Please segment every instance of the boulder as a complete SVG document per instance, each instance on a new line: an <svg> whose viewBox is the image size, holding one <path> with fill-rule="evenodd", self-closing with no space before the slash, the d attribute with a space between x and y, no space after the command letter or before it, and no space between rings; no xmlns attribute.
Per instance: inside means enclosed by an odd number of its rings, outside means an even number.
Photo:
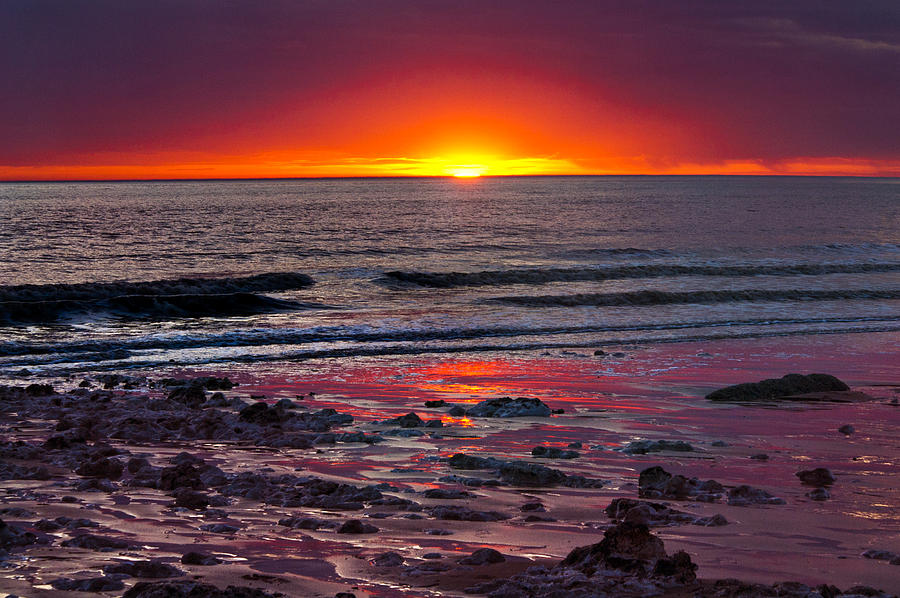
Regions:
<svg viewBox="0 0 900 598"><path fill-rule="evenodd" d="M785 399L810 393L825 392L845 392L851 390L846 384L833 376L825 374L789 374L777 379L768 379L755 383L744 383L723 388L706 395L707 399L713 401L767 401L777 399Z"/></svg>
<svg viewBox="0 0 900 598"><path fill-rule="evenodd" d="M470 555L459 560L458 563L465 565L473 565L478 566L503 562L505 562L505 558L501 553L494 549L488 548L482 548L476 550Z"/></svg>
<svg viewBox="0 0 900 598"><path fill-rule="evenodd" d="M822 467L809 470L803 470L796 473L796 475L801 481L804 484L817 487L821 487L828 486L834 483L836 479L832 472L826 468L820 468Z"/></svg>
<svg viewBox="0 0 900 598"><path fill-rule="evenodd" d="M547 417L551 415L551 410L547 405L537 398L520 397L515 399L508 397L502 397L482 401L466 411L466 415L472 417L496 417L500 418L511 417Z"/></svg>

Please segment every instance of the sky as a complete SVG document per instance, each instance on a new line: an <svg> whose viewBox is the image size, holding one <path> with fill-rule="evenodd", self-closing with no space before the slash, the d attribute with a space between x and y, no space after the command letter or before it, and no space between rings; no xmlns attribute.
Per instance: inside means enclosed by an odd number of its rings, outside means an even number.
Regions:
<svg viewBox="0 0 900 598"><path fill-rule="evenodd" d="M900 3L896 0L745 1L415 0L0 0L0 180L508 174L811 174L900 175Z"/></svg>

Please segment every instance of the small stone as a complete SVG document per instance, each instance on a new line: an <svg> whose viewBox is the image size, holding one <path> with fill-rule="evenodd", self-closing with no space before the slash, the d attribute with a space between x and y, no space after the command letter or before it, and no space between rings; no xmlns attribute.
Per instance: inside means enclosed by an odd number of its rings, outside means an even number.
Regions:
<svg viewBox="0 0 900 598"><path fill-rule="evenodd" d="M755 454L750 456L750 459L763 461L767 461L769 458L768 454L762 453L758 453L760 454Z"/></svg>
<svg viewBox="0 0 900 598"><path fill-rule="evenodd" d="M181 558L181 564L191 565L210 566L219 564L223 561L210 554L191 551L185 554Z"/></svg>
<svg viewBox="0 0 900 598"><path fill-rule="evenodd" d="M381 567L394 567L402 565L404 561L403 557L399 554L395 552L386 552L376 556L370 561L374 566Z"/></svg>
<svg viewBox="0 0 900 598"><path fill-rule="evenodd" d="M823 487L819 487L812 490L807 495L811 500L818 501L823 501L827 500L831 497L830 493L828 489Z"/></svg>
<svg viewBox="0 0 900 598"><path fill-rule="evenodd" d="M841 433L845 435L851 435L855 432L855 428L851 425L847 424L842 426L837 430Z"/></svg>

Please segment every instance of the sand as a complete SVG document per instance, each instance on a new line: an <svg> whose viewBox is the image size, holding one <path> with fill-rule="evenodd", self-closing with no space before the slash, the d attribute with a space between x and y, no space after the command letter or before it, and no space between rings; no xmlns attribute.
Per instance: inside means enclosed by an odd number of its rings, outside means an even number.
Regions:
<svg viewBox="0 0 900 598"><path fill-rule="evenodd" d="M242 440L219 438L205 440L94 438L74 449L40 452L20 460L7 443L3 461L21 468L47 466L48 479L4 479L0 518L46 543L11 548L0 570L0 590L24 596L85 596L98 594L54 589L53 580L98 577L109 564L148 559L178 567L185 577L220 587L244 586L291 596L334 596L341 591L361 596L459 595L479 583L519 573L536 564L555 565L575 547L597 543L614 523L604 510L616 497L639 498L638 473L660 465L669 473L720 482L726 491L746 483L783 500L784 504L730 506L725 495L717 501L665 500L671 508L698 517L724 516L728 525L706 527L682 522L652 528L670 554L681 549L689 554L701 579L733 578L767 584L790 580L813 586L826 583L845 589L861 584L892 593L900 592L900 565L861 556L871 549L900 554L900 486L897 482L900 376L891 352L898 340L890 335L856 335L809 343L801 339L623 348L620 356L594 356L591 351L469 357L336 361L230 366L213 370L178 370L125 373L148 378L127 390L120 384L102 394L97 373L66 380L25 375L7 384L51 383L57 395L15 399L9 390L0 402L2 440L38 447L51 436L74 434L73 429L58 431L59 413L91 409L95 418L115 420L120 404L155 401L161 415L172 388L158 384L164 377L226 376L240 385L222 392L225 400L295 401L294 413L319 413L328 407L354 418L327 431L298 431L309 447L257 446L248 423ZM120 452L107 457L123 463L144 456L152 468L173 467L172 459L186 451L233 482L234 476L311 476L363 488L378 484L387 504L287 506L270 491L249 498L206 483L195 490L219 501L207 509L172 508L175 491L130 485L136 475L126 471L106 490L78 490L72 485L94 478L74 473L98 441ZM803 401L745 404L708 402L703 396L721 386L791 373L831 373L851 384L854 401L839 393ZM457 470L446 459L456 453L541 465L603 483L602 487L467 486L438 479L450 475L499 480L494 470ZM502 396L538 398L557 412L547 417L481 418L448 415L448 409ZM813 500L796 472L825 467L836 477L827 500ZM62 546L62 542L84 533L127 540L129 547L104 551ZM442 504L507 516L501 521L456 521L435 518ZM630 454L620 449L637 440L681 441L693 449ZM34 523L59 516L90 519L97 527L40 531ZM379 422L412 412L443 427L402 428ZM506 560L482 565L458 564L459 560L484 547L498 550ZM530 456L535 446L577 451L576 459L543 459ZM181 564L182 554L194 550L216 556L222 563L208 566ZM339 534L336 528L351 519L377 527L377 533ZM320 529L294 528L277 523L287 517L320 519ZM380 443L340 442L343 431L381 437ZM428 498L428 489L468 491L466 498ZM372 560L387 552L398 553L400 566L376 566ZM119 577L123 588L98 593L115 597L143 579ZM235 406L211 408L237 418ZM68 407L43 407L55 397ZM445 400L446 406L425 408L430 400ZM211 532L201 525L231 525ZM95 386L77 390L84 377ZM173 412L190 412L191 407L176 405ZM197 422L207 409L193 409ZM262 442L277 445L270 433Z"/></svg>

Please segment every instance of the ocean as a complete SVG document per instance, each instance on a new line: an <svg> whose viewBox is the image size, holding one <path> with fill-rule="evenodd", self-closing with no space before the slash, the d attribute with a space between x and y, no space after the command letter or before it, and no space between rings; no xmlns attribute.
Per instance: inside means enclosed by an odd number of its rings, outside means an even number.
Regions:
<svg viewBox="0 0 900 598"><path fill-rule="evenodd" d="M571 177L319 179L303 180L27 183L0 183L0 377L23 371L59 375L85 371L376 356L560 350L574 348L614 352L619 347L686 341L900 331L900 179L808 177Z"/></svg>

